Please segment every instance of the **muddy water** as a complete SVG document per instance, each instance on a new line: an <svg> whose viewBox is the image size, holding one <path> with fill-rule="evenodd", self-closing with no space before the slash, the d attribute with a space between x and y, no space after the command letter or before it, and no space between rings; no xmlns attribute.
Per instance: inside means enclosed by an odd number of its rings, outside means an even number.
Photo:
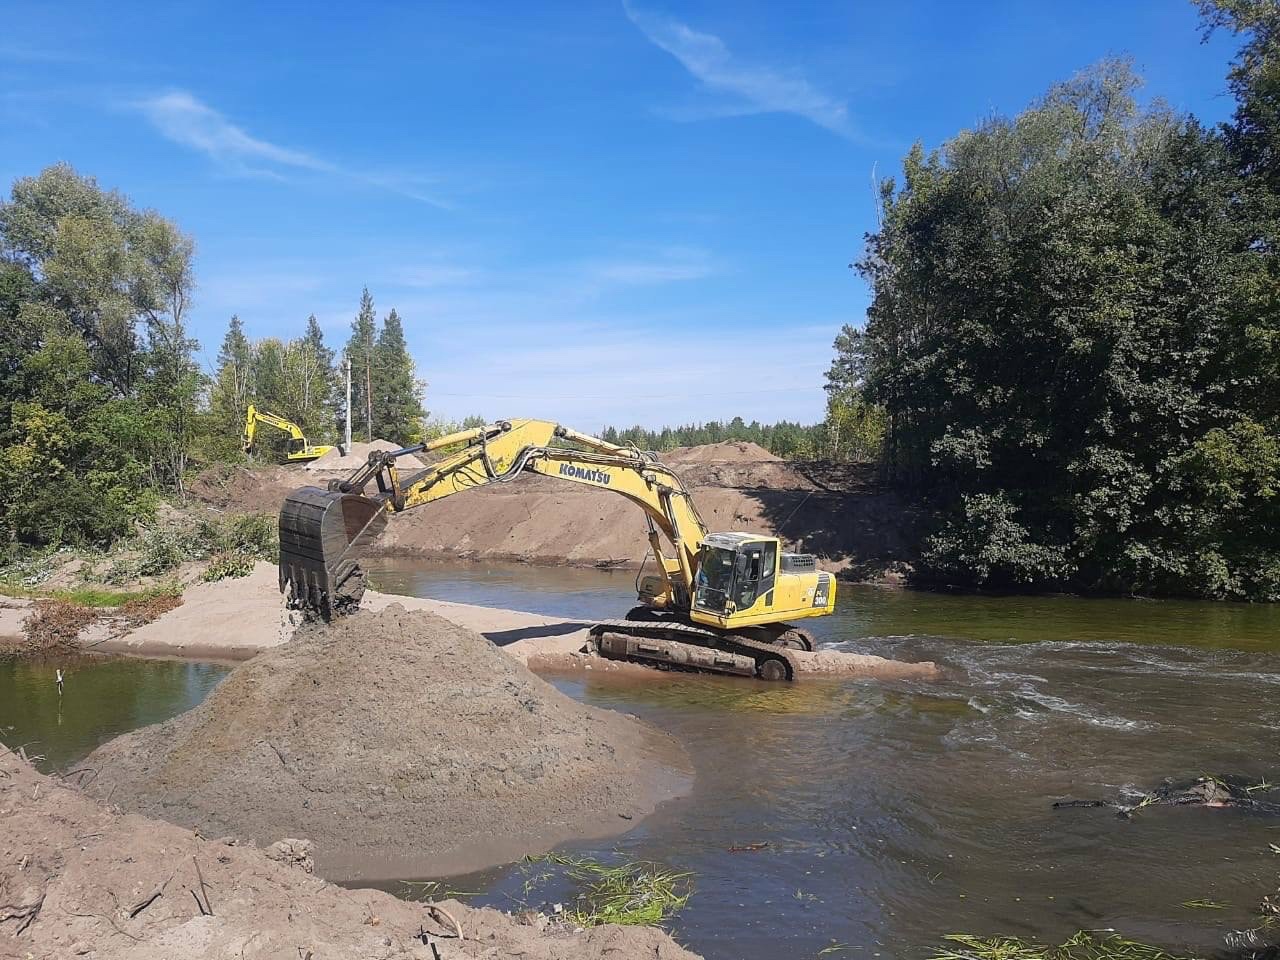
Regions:
<svg viewBox="0 0 1280 960"><path fill-rule="evenodd" d="M1280 822L1225 810L1148 808L1126 822L1107 810L1052 810L1055 798L1113 796L1128 786L1150 786L1167 776L1231 773L1280 780L1280 612L1277 608L1061 598L973 598L843 586L839 614L813 623L823 640L857 650L944 663L947 679L931 684L810 681L790 686L676 675L558 678L560 688L586 701L638 714L683 740L698 767L694 789L616 841L572 845L563 852L608 858L616 852L694 873L696 889L688 908L670 924L679 938L710 958L773 958L826 957L922 957L954 930L1056 939L1082 928L1112 928L1174 948L1216 949L1225 931L1250 922L1254 906L1279 875ZM224 667L171 661L87 660L74 663L61 702L53 685L54 663L0 663L0 739L46 756L45 767L63 768L119 732L167 718L199 702L223 674ZM632 599L632 574L490 565L453 566L383 561L373 579L384 590L582 618L616 616ZM476 891L480 901L511 909L525 899L523 874L515 867L447 880L450 888ZM1222 910L1192 909L1183 902L1208 899L1226 904ZM747 844L768 844L753 852L729 852Z"/></svg>
<svg viewBox="0 0 1280 960"><path fill-rule="evenodd" d="M44 758L36 764L43 770L63 770L111 738L143 726L164 721L199 704L231 667L223 665L182 661L60 656L33 660L0 660L0 741L13 748L23 746L29 756ZM61 668L66 679L60 695L55 683L56 670Z"/></svg>
<svg viewBox="0 0 1280 960"><path fill-rule="evenodd" d="M1280 822L1229 810L1148 807L1127 821L1104 809L1052 810L1055 799L1108 797L1170 777L1231 773L1280 781L1280 609L1259 607L1049 598L973 598L850 587L838 615L819 622L822 639L855 650L943 663L948 678L934 684L811 682L789 686L672 675L641 681L602 677L557 680L563 690L589 702L632 712L675 734L688 746L697 767L696 788L617 842L575 845L564 852L607 858L618 852L694 873L697 892L672 927L678 938L710 958L785 957L847 956L921 957L950 931L1060 938L1082 929L1113 929L1171 947L1213 951L1227 930L1250 923L1259 898L1277 886ZM630 602L630 575L482 565L461 568L386 561L374 578L380 589L584 617L614 615ZM510 869L449 880L451 888L478 890L480 901L511 909L525 899L523 872ZM1183 906L1203 899L1226 904L1216 911ZM734 853L729 847L764 843L763 850Z"/></svg>

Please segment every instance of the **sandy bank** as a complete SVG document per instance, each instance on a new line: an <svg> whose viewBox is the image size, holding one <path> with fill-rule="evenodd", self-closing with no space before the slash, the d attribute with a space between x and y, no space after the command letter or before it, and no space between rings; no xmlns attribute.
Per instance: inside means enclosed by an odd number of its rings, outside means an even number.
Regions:
<svg viewBox="0 0 1280 960"><path fill-rule="evenodd" d="M462 941L446 918L424 905L400 900L381 891L338 888L273 852L206 838L184 828L134 815L122 815L41 774L0 745L0 902L0 957L94 957L103 960L220 960L224 958L377 957L389 960L513 957L543 960L697 960L658 929L600 927L578 933L559 925L525 924L501 912L446 901L441 905L462 926Z"/></svg>
<svg viewBox="0 0 1280 960"><path fill-rule="evenodd" d="M96 643L94 649L140 655L242 660L287 641L295 626L297 618L284 609L275 566L261 561L249 577L210 584L196 583L186 590L183 604L153 622L120 637ZM583 652L588 640L589 622L430 599L388 595L370 591L364 597L362 608L376 612L396 603L409 610L428 611L484 636L510 656L538 671L651 669L612 662ZM813 653L796 652L804 674L882 679L936 679L940 673L932 662L912 663L837 651L817 651Z"/></svg>

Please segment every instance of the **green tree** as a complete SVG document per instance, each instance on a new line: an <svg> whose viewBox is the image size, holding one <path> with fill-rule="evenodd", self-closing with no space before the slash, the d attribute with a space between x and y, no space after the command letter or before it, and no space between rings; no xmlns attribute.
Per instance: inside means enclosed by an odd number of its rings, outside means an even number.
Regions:
<svg viewBox="0 0 1280 960"><path fill-rule="evenodd" d="M336 422L335 401L337 394L337 376L334 366L334 351L326 345L322 329L313 313L308 319L303 337L291 344L290 373L299 421L314 439L333 437Z"/></svg>
<svg viewBox="0 0 1280 960"><path fill-rule="evenodd" d="M374 435L405 445L422 435L422 422L426 414L421 401L422 384L416 379L414 362L408 351L401 320L394 307L385 318L375 344L372 366L373 427Z"/></svg>
<svg viewBox="0 0 1280 960"><path fill-rule="evenodd" d="M834 385L863 377L863 395L886 411L886 468L900 482L916 486L938 506L937 526L924 558L926 572L947 580L996 585L1072 585L1101 590L1178 592L1215 596L1280 597L1276 550L1237 535L1250 522L1278 545L1275 508L1259 481L1268 452L1253 428L1274 436L1274 378L1268 383L1250 344L1258 314L1239 305L1257 302L1261 276L1275 267L1272 255L1238 205L1242 178L1222 137L1158 105L1141 110L1134 96L1137 80L1124 62L1110 61L1062 85L1017 117L994 117L929 154L917 146L905 157L902 184L884 184L882 221L858 265L874 292L864 332L847 340ZM1239 479L1253 492L1239 501L1243 515L1224 516L1213 501L1213 476ZM1227 466L1238 459L1254 465L1243 471Z"/></svg>
<svg viewBox="0 0 1280 960"><path fill-rule="evenodd" d="M374 355L377 333L373 300L367 288L363 289L359 311L352 324L351 334L344 352L344 357L351 365L352 389L351 410L346 413L352 420L353 436L356 424L363 422L367 442L374 440L373 377Z"/></svg>
<svg viewBox="0 0 1280 960"><path fill-rule="evenodd" d="M181 495L202 385L185 321L193 289L193 241L157 213L133 208L125 197L61 164L15 182L9 198L0 205L0 449L0 525L8 546L82 540L104 543L152 508L157 490L170 487Z"/></svg>
<svg viewBox="0 0 1280 960"><path fill-rule="evenodd" d="M210 391L210 415L213 434L212 441L215 448L229 455L239 446L240 433L244 425L248 407L255 395L252 376L254 371L252 347L238 315L232 315L217 356L217 368Z"/></svg>

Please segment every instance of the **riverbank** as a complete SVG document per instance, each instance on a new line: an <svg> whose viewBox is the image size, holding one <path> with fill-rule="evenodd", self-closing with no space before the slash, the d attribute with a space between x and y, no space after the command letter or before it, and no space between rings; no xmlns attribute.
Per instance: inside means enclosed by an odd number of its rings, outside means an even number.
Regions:
<svg viewBox="0 0 1280 960"><path fill-rule="evenodd" d="M380 957L390 960L430 960L435 957L521 956L530 960L698 960L659 929L604 926L582 930L535 915L518 919L493 909L476 909L450 899L434 905L406 901L376 890L339 888L312 874L306 841L287 840L263 850L228 839L216 840L162 821L118 813L34 769L17 755L0 745L0 888L6 895L0 930L18 956L92 956L106 960L167 960L171 958Z"/></svg>
<svg viewBox="0 0 1280 960"><path fill-rule="evenodd" d="M186 588L180 605L141 627L105 636L101 624L83 639L82 646L98 652L239 662L288 641L299 622L297 614L286 610L279 590L277 567L259 561L248 576L209 583L197 582ZM622 671L651 674L652 668L600 658L591 649L588 633L590 622L432 599L390 595L369 590L362 601L362 609L376 612L396 603L411 611L426 611L479 634L500 647L505 654L537 672ZM885 680L936 679L941 673L933 662L914 663L849 652L824 650L812 652L794 651L801 673L808 675Z"/></svg>

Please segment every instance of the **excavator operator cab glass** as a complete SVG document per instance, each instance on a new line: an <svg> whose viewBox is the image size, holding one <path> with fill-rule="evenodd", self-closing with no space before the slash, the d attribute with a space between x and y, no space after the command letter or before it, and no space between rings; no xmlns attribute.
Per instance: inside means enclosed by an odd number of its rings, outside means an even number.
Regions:
<svg viewBox="0 0 1280 960"><path fill-rule="evenodd" d="M705 545L701 548L694 601L695 606L711 612L723 613L733 587L735 554L732 550Z"/></svg>
<svg viewBox="0 0 1280 960"><path fill-rule="evenodd" d="M737 610L744 610L753 606L759 597L768 595L774 586L774 568L776 561L776 544L770 541L745 543L738 551L734 582L733 599Z"/></svg>
<svg viewBox="0 0 1280 960"><path fill-rule="evenodd" d="M735 550L704 544L701 551L694 605L709 612L724 613L728 603L732 603L735 610L744 610L752 607L760 596L770 596L773 587L777 550L776 542L770 541L740 543Z"/></svg>

